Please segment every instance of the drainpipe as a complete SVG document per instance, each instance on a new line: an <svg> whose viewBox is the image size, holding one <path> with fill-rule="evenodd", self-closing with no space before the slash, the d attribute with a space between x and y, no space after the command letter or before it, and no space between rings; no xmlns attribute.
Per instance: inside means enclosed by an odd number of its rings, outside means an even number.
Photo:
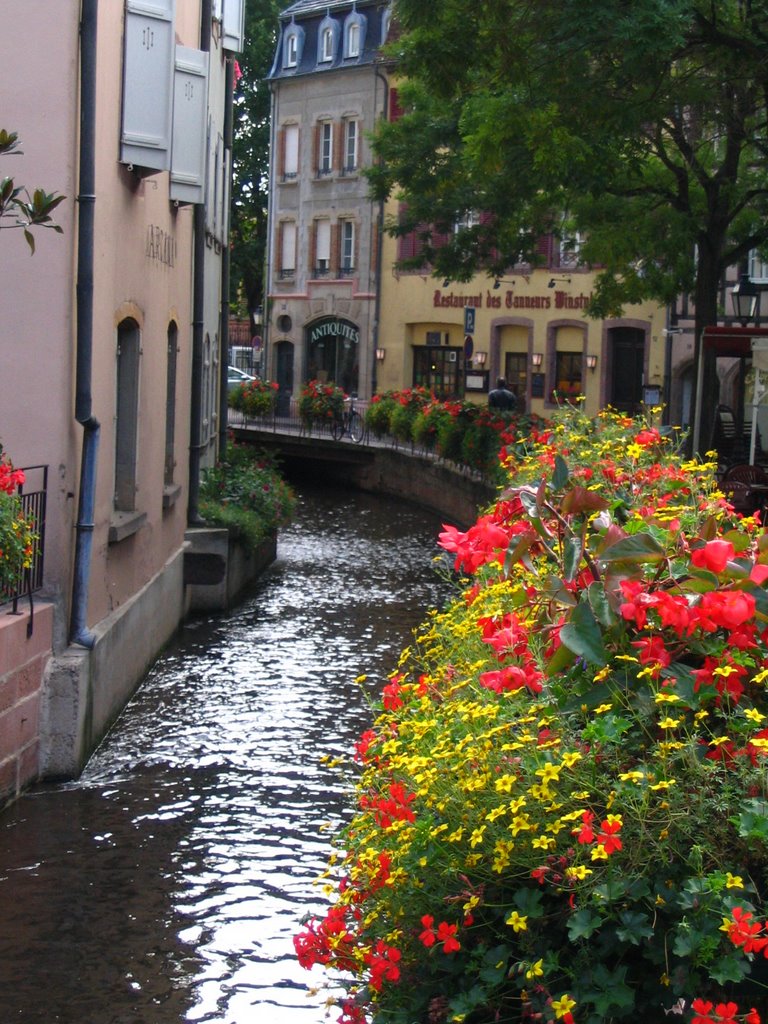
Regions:
<svg viewBox="0 0 768 1024"><path fill-rule="evenodd" d="M379 336L381 297L381 291L384 221L384 201L380 200L378 205L377 220L377 239L375 286L375 297L373 334L373 342L371 384L371 398L377 393L378 381L377 377L378 367L376 353L379 346ZM389 93L389 81L376 66L374 75L383 82L384 88L383 118L387 120L389 105L388 99Z"/></svg>
<svg viewBox="0 0 768 1024"><path fill-rule="evenodd" d="M205 203L194 204L193 221L193 264L192 340L191 404L190 417L190 445L187 519L190 526L205 525L199 513L199 500L201 453L204 446L201 442L202 410L203 349L205 298ZM210 0L202 0L201 11L200 50L210 53L210 40L212 9Z"/></svg>
<svg viewBox="0 0 768 1024"><path fill-rule="evenodd" d="M224 457L226 452L228 421L228 371L229 349L230 283L230 248L228 234L223 246L221 270L221 311L219 367L220 371L219 404L219 430L218 453L220 458ZM234 58L231 54L226 60L224 128L224 151L230 155L229 203L231 203L231 195L233 139L234 65Z"/></svg>
<svg viewBox="0 0 768 1024"><path fill-rule="evenodd" d="M94 522L97 459L100 425L92 413L93 293L95 186L96 55L98 0L82 0L80 32L80 141L79 145L78 244L76 295L76 385L75 418L84 427L80 475L70 623L70 642L92 650L97 637L87 629L87 608Z"/></svg>

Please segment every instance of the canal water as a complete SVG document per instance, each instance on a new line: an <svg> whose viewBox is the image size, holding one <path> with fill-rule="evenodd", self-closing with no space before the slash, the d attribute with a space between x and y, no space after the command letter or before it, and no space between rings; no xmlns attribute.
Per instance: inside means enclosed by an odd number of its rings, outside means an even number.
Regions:
<svg viewBox="0 0 768 1024"><path fill-rule="evenodd" d="M347 753L371 719L364 687L354 680L365 673L371 690L381 685L428 609L441 605L449 589L435 568L438 520L404 503L341 491L303 490L295 523L281 534L277 560L244 603L227 615L190 621L154 668L78 782L31 791L0 817L0 1021L29 1024L320 1024L339 1015L325 1006L330 990L306 991L312 977L295 963L292 938L305 914L325 906L316 878L325 867L332 830L349 814L348 783L320 757Z"/></svg>

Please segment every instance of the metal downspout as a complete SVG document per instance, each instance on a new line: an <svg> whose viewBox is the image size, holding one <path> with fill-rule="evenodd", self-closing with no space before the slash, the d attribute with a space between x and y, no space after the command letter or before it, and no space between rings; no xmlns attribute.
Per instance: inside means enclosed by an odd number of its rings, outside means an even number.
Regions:
<svg viewBox="0 0 768 1024"><path fill-rule="evenodd" d="M222 253L221 276L221 312L219 365L220 371L219 404L219 436L218 449L219 457L223 458L226 452L228 421L228 372L229 354L230 270L229 219L227 219L227 236L224 241ZM233 113L234 91L234 58L231 54L226 60L225 91L224 142L225 152L230 154L230 177L228 186L229 192L228 202L231 206L233 163Z"/></svg>
<svg viewBox="0 0 768 1024"><path fill-rule="evenodd" d="M193 285L192 348L189 478L187 519L190 526L203 525L199 510L200 470L202 445L201 441L204 319L205 305L205 206L203 202L194 205L193 220ZM201 13L200 50L210 52L211 0L202 0Z"/></svg>
<svg viewBox="0 0 768 1024"><path fill-rule="evenodd" d="M375 292L375 300L373 338L373 353L371 380L371 398L377 393L378 381L378 366L376 354L379 346L379 333L380 319L384 221L384 201L380 200L378 204L377 220ZM377 66L374 75L384 83L384 98L382 116L386 121L388 116L389 104L389 81L381 72Z"/></svg>
<svg viewBox="0 0 768 1024"><path fill-rule="evenodd" d="M92 650L97 638L87 627L87 608L94 522L97 459L100 425L92 413L93 295L95 182L96 55L98 0L82 0L80 32L80 121L77 262L76 305L76 393L75 418L84 427L80 475L70 623L70 642Z"/></svg>

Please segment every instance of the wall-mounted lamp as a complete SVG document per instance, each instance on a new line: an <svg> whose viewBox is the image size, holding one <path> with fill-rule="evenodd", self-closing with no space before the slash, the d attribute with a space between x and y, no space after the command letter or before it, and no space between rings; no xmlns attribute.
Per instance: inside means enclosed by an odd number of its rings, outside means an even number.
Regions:
<svg viewBox="0 0 768 1024"><path fill-rule="evenodd" d="M750 321L755 321L759 314L759 293L758 289L747 273L742 273L738 283L732 288L732 298L735 316L742 324L745 328Z"/></svg>
<svg viewBox="0 0 768 1024"><path fill-rule="evenodd" d="M375 352L376 362L383 362L385 358L386 350L383 348L376 348Z"/></svg>
<svg viewBox="0 0 768 1024"><path fill-rule="evenodd" d="M548 283L548 288L554 288L557 282L571 283L571 277L552 277Z"/></svg>
<svg viewBox="0 0 768 1024"><path fill-rule="evenodd" d="M494 280L493 289L498 290L503 282L504 283L513 285L517 282L513 279L509 280L497 278Z"/></svg>
<svg viewBox="0 0 768 1024"><path fill-rule="evenodd" d="M449 278L445 278L442 283L442 288L446 288L448 287L450 283L450 279Z"/></svg>
<svg viewBox="0 0 768 1024"><path fill-rule="evenodd" d="M541 367L543 359L543 354L539 352L535 352L531 354L531 364L534 369L538 369Z"/></svg>
<svg viewBox="0 0 768 1024"><path fill-rule="evenodd" d="M586 363L587 367L590 371L594 372L598 360L598 356L594 354L588 354L586 357Z"/></svg>
<svg viewBox="0 0 768 1024"><path fill-rule="evenodd" d="M483 351L479 351L474 354L473 360L476 365L481 366L485 366L487 359L487 353Z"/></svg>

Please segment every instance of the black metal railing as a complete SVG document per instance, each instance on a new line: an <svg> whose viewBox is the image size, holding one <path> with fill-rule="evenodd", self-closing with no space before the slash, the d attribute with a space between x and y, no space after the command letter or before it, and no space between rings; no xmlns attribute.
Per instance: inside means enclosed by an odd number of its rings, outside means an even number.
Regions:
<svg viewBox="0 0 768 1024"><path fill-rule="evenodd" d="M48 465L36 465L22 468L25 475L25 483L19 486L17 492L21 500L22 511L25 517L30 520L35 539L30 567L23 570L21 581L13 591L0 591L0 603L12 602L11 614L18 614L18 603L21 598L28 598L30 607L30 620L27 630L29 636L32 631L32 595L43 587L47 497Z"/></svg>

